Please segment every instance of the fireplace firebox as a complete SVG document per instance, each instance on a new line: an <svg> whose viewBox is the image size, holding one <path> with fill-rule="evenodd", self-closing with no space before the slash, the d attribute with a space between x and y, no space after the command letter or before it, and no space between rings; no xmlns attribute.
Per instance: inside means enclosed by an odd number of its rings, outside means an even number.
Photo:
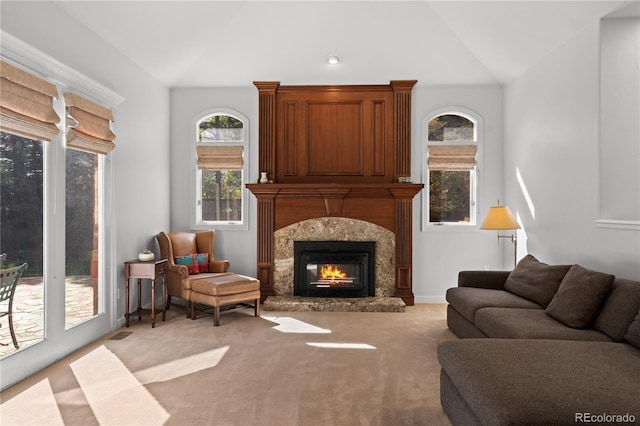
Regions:
<svg viewBox="0 0 640 426"><path fill-rule="evenodd" d="M309 297L364 297L375 296L375 242L333 241L294 241L294 295Z"/></svg>

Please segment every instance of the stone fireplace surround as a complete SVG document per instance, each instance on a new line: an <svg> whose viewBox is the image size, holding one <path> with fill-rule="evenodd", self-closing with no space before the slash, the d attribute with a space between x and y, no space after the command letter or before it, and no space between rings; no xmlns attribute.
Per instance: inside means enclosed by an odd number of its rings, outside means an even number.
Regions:
<svg viewBox="0 0 640 426"><path fill-rule="evenodd" d="M275 231L274 238L274 289L276 296L293 296L294 270L294 241L376 241L376 274L375 293L376 297L390 297L394 295L395 281L394 275L395 265L395 237L392 232L380 226L367 222L355 219L335 217L325 217L305 220Z"/></svg>

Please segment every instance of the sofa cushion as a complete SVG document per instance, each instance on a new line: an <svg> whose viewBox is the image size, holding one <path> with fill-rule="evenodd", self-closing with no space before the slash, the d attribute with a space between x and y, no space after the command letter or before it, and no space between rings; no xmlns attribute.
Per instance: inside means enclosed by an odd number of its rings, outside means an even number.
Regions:
<svg viewBox="0 0 640 426"><path fill-rule="evenodd" d="M484 308L478 310L475 315L475 326L490 338L511 339L546 339L592 341L611 341L610 337L603 333L592 329L579 329L571 328L552 318L543 310L504 308Z"/></svg>
<svg viewBox="0 0 640 426"><path fill-rule="evenodd" d="M448 328L459 338L485 338L489 337L480 330L470 321L463 316L450 305L447 305L447 316L446 320Z"/></svg>
<svg viewBox="0 0 640 426"><path fill-rule="evenodd" d="M485 307L507 307L529 309L541 309L539 305L530 301L503 290L486 289L470 287L455 287L447 290L446 295L446 299L453 308L469 321L473 323L476 311Z"/></svg>
<svg viewBox="0 0 640 426"><path fill-rule="evenodd" d="M490 289L503 290L506 280L510 274L510 271L496 270L463 270L458 273L458 287L473 287Z"/></svg>
<svg viewBox="0 0 640 426"><path fill-rule="evenodd" d="M550 265L540 262L533 255L528 255L521 259L518 263L507 279L504 286L505 290L534 302L544 307L548 305L557 291L562 280L571 267L570 265Z"/></svg>
<svg viewBox="0 0 640 426"><path fill-rule="evenodd" d="M558 291L546 309L547 314L570 327L579 328L584 328L590 325L598 310L611 287L615 278L613 275L584 268L579 265L573 265L562 281Z"/></svg>
<svg viewBox="0 0 640 426"><path fill-rule="evenodd" d="M634 320L631 324L624 337L630 344L640 349L640 310Z"/></svg>
<svg viewBox="0 0 640 426"><path fill-rule="evenodd" d="M640 309L640 282L624 279L617 278L614 282L598 314L593 323L593 328L603 332L610 336L615 341L622 341L626 332L637 313Z"/></svg>
<svg viewBox="0 0 640 426"><path fill-rule="evenodd" d="M631 413L638 419L640 407L640 350L623 343L562 341L554 340L465 339L442 342L438 347L438 360L459 393L482 424L493 425L542 424L575 424L577 413L621 414Z"/></svg>

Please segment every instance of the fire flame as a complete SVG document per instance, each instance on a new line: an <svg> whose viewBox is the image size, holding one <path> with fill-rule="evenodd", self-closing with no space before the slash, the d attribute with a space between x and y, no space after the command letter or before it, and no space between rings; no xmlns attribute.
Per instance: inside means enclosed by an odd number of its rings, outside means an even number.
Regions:
<svg viewBox="0 0 640 426"><path fill-rule="evenodd" d="M337 279L346 278L347 274L338 268L332 265L323 265L320 270L320 277L323 279L328 279L332 280Z"/></svg>

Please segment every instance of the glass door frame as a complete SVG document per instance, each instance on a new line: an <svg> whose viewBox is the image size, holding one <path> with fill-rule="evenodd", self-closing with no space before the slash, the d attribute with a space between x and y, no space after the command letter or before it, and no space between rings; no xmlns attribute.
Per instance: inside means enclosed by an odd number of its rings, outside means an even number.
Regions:
<svg viewBox="0 0 640 426"><path fill-rule="evenodd" d="M0 365L0 389L4 389L28 377L47 366L117 328L117 288L116 267L114 263L116 246L113 167L111 155L100 155L101 182L99 266L99 313L92 318L65 330L65 205L66 189L65 180L66 166L66 149L64 145L66 113L61 93L74 89L99 101L104 105L113 109L124 100L121 96L25 43L3 32L1 59L14 63L58 83L59 98L53 102L61 121L61 133L50 142L43 142L43 210L44 339L4 357Z"/></svg>

